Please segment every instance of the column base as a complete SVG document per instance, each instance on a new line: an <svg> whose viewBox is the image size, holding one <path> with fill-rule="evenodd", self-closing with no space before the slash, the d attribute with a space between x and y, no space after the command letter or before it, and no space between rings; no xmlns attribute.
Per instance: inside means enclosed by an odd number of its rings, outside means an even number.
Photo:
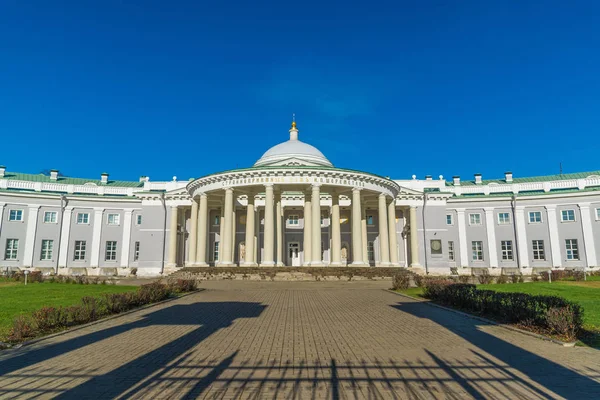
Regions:
<svg viewBox="0 0 600 400"><path fill-rule="evenodd" d="M258 265L257 263L251 262L246 262L239 265L242 267L257 267Z"/></svg>
<svg viewBox="0 0 600 400"><path fill-rule="evenodd" d="M264 262L263 261L260 265L259 263L259 267L275 267L275 263L272 261L268 261Z"/></svg>
<svg viewBox="0 0 600 400"><path fill-rule="evenodd" d="M325 264L321 261L314 261L310 263L310 266L313 267L325 267Z"/></svg>
<svg viewBox="0 0 600 400"><path fill-rule="evenodd" d="M401 264L399 263L391 263L390 261L389 267L395 267L393 268L401 267Z"/></svg>
<svg viewBox="0 0 600 400"><path fill-rule="evenodd" d="M391 263L389 262L380 262L382 263L378 263L377 262L376 267L390 267L391 265Z"/></svg>
<svg viewBox="0 0 600 400"><path fill-rule="evenodd" d="M333 262L329 264L331 267L338 267L345 266L340 262Z"/></svg>
<svg viewBox="0 0 600 400"><path fill-rule="evenodd" d="M310 262L306 262L301 265L303 267L310 267L311 265L311 263Z"/></svg>
<svg viewBox="0 0 600 400"><path fill-rule="evenodd" d="M175 263L167 263L166 266L166 268L177 268L177 264Z"/></svg>
<svg viewBox="0 0 600 400"><path fill-rule="evenodd" d="M217 267L232 267L236 265L232 262L219 262L214 265Z"/></svg>
<svg viewBox="0 0 600 400"><path fill-rule="evenodd" d="M357 261L359 262L354 262L348 265L348 266L353 267L370 267L370 265L362 261Z"/></svg>
<svg viewBox="0 0 600 400"><path fill-rule="evenodd" d="M285 264L281 262L277 262L276 265L278 267L285 267Z"/></svg>
<svg viewBox="0 0 600 400"><path fill-rule="evenodd" d="M410 266L410 268L422 268L422 265L418 263L411 263Z"/></svg>
<svg viewBox="0 0 600 400"><path fill-rule="evenodd" d="M194 267L209 267L209 264L208 264L204 262L197 262L199 263L195 263L191 266Z"/></svg>

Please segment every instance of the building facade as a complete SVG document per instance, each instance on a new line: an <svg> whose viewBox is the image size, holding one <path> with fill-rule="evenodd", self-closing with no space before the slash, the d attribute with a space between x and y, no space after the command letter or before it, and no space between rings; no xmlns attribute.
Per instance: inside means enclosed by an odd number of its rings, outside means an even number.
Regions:
<svg viewBox="0 0 600 400"><path fill-rule="evenodd" d="M364 172L337 168L316 148L299 140L297 127L293 122L289 140L270 148L251 168L231 170L188 181L152 182L145 176L134 182L110 180L105 172L99 180L61 177L56 169L45 175L13 173L0 165L0 268L5 269L34 269L57 274L118 275L158 276L171 273L182 267L234 266L402 267L429 274L471 274L485 270L491 274L520 272L526 274L552 268L598 268L600 253L600 171L533 178L515 178L508 172L499 180L484 180L478 173L468 182L456 177L449 181L428 176L424 179L394 180Z"/></svg>

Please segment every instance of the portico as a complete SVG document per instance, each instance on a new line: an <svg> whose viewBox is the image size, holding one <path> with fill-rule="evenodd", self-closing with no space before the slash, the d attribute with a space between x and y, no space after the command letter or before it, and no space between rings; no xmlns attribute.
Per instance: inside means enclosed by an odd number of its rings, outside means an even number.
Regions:
<svg viewBox="0 0 600 400"><path fill-rule="evenodd" d="M316 148L298 140L298 130L293 122L289 140L270 149L250 168L217 173L190 182L186 189L191 199L191 206L173 207L172 213L182 212L190 215L188 230L186 265L196 267L258 266L263 267L288 266L293 262L305 266L317 267L330 266L401 266L400 259L404 265L418 266L417 241L411 238L418 233L410 229L410 261L404 245L397 244L408 239L402 233L406 226L416 226L416 216L396 201L401 188L390 179L363 172L335 168ZM175 225L170 231L169 246L169 264L177 262L177 229Z"/></svg>

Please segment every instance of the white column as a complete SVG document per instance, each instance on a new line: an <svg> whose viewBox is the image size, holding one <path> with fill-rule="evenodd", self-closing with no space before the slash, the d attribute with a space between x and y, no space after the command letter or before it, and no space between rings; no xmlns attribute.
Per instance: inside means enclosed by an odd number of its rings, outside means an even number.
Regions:
<svg viewBox="0 0 600 400"><path fill-rule="evenodd" d="M284 266L283 255L284 240L283 229L283 209L281 197L281 193L278 191L276 200L276 204L275 217L277 238L276 253L276 266Z"/></svg>
<svg viewBox="0 0 600 400"><path fill-rule="evenodd" d="M303 241L303 259L304 266L310 266L312 255L311 248L312 250L312 208L311 195L309 190L305 191L304 211L303 224L304 222Z"/></svg>
<svg viewBox="0 0 600 400"><path fill-rule="evenodd" d="M552 264L554 267L558 267L562 266L561 246L559 236L558 220L556 210L556 205L549 205L545 206L547 213L548 226L549 232L550 244L550 248L552 259Z"/></svg>
<svg viewBox="0 0 600 400"><path fill-rule="evenodd" d="M468 247L467 240L465 213L465 208L456 209L457 213L457 224L459 240L460 266L465 267L469 267L469 251Z"/></svg>
<svg viewBox="0 0 600 400"><path fill-rule="evenodd" d="M34 267L34 253L36 233L38 216L40 206L29 206L28 209L25 244L24 252L23 267Z"/></svg>
<svg viewBox="0 0 600 400"><path fill-rule="evenodd" d="M411 262L410 267L421 267L419 260L418 237L417 221L417 217L416 206L410 206L410 233L411 241L410 239L411 253Z"/></svg>
<svg viewBox="0 0 600 400"><path fill-rule="evenodd" d="M196 225L197 229L196 252L194 266L204 267L208 266L206 254L207 245L208 215L208 197L204 192L200 196L200 202L196 220L192 219L192 223Z"/></svg>
<svg viewBox="0 0 600 400"><path fill-rule="evenodd" d="M397 231L396 224L396 207L395 200L393 197L388 205L388 218L389 240L390 262L391 266L395 267L399 266L398 259Z"/></svg>
<svg viewBox="0 0 600 400"><path fill-rule="evenodd" d="M133 209L126 209L124 213L123 230L122 242L121 247L121 258L120 267L129 267L129 258L131 246L131 235L132 221L132 217Z"/></svg>
<svg viewBox="0 0 600 400"><path fill-rule="evenodd" d="M402 228L402 232L405 232L405 235L403 237L403 241L402 246L403 244L404 260L404 264L403 262L404 267L408 268L409 266L408 250L409 248L406 232L407 228L408 224L408 218L409 208L403 206L402 210L403 216L402 221L403 225Z"/></svg>
<svg viewBox="0 0 600 400"><path fill-rule="evenodd" d="M264 231L264 255L261 261L261 266L274 266L273 256L274 258L274 187L272 183L265 185L265 208Z"/></svg>
<svg viewBox="0 0 600 400"><path fill-rule="evenodd" d="M225 199L223 199L221 203L220 213L219 232L219 245L218 260L219 261L215 260L215 264L222 261L224 259L223 256L223 245L224 241L225 223Z"/></svg>
<svg viewBox="0 0 600 400"><path fill-rule="evenodd" d="M231 254L232 240L232 232L233 226L232 222L233 214L233 189L228 187L225 191L225 195L223 219L223 236L220 242L219 257L220 258L218 266L231 266L232 264Z"/></svg>
<svg viewBox="0 0 600 400"><path fill-rule="evenodd" d="M167 267L172 268L177 267L177 238L178 234L177 230L178 224L178 206L171 206L170 221L169 241L168 256L168 260Z"/></svg>
<svg viewBox="0 0 600 400"><path fill-rule="evenodd" d="M62 216L62 225L60 235L60 254L59 258L58 263L59 268L63 268L67 267L68 253L72 215L73 207L66 207Z"/></svg>
<svg viewBox="0 0 600 400"><path fill-rule="evenodd" d="M583 239L585 248L586 262L587 260L586 266L589 267L594 266L598 266L597 258L593 234L592 222L595 218L594 212L595 210L593 207L590 211L590 203L579 203L581 222L582 223Z"/></svg>
<svg viewBox="0 0 600 400"><path fill-rule="evenodd" d="M364 199L361 202L361 225L362 251L363 261L366 266L370 266L370 261L368 255L368 242L367 219L367 215L366 207Z"/></svg>
<svg viewBox="0 0 600 400"><path fill-rule="evenodd" d="M254 193L248 193L248 203L246 211L246 220L245 243L245 257L244 266L256 266L255 258L254 254L255 248L254 240L255 232L255 197Z"/></svg>
<svg viewBox="0 0 600 400"><path fill-rule="evenodd" d="M231 258L232 264L236 265L235 255L236 239L236 230L237 226L236 215L236 209L235 204L236 200L235 195L233 199L232 214L231 220L232 226L231 247Z"/></svg>
<svg viewBox="0 0 600 400"><path fill-rule="evenodd" d="M260 231L260 212L258 208L259 207L255 205L255 217L254 238L254 256L253 261L257 266L258 264L258 260L260 249L259 243Z"/></svg>
<svg viewBox="0 0 600 400"><path fill-rule="evenodd" d="M380 253L379 262L379 266L387 267L390 265L389 232L387 211L388 205L387 207L386 195L382 193L378 197L378 220Z"/></svg>
<svg viewBox="0 0 600 400"><path fill-rule="evenodd" d="M92 241L90 261L90 267L94 268L99 266L100 259L101 241L101 235L103 222L103 218L104 208L94 208L93 228L92 235Z"/></svg>
<svg viewBox="0 0 600 400"><path fill-rule="evenodd" d="M320 194L320 184L313 184L312 188L312 255L311 266L323 266L321 247L321 238L322 234L321 227L321 217Z"/></svg>
<svg viewBox="0 0 600 400"><path fill-rule="evenodd" d="M484 207L485 214L486 220L486 228L488 245L489 261L489 266L496 269L499 265L498 259L496 238L495 234L494 213L493 214L494 208L492 207Z"/></svg>
<svg viewBox="0 0 600 400"><path fill-rule="evenodd" d="M197 249L198 217L198 209L199 211L198 201L194 198L191 199L192 203L190 221L191 227L190 225L189 244L189 255L188 266L194 266L196 263L197 253Z"/></svg>
<svg viewBox="0 0 600 400"><path fill-rule="evenodd" d="M3 215L6 204L4 203L0 203L0 234L2 233Z"/></svg>
<svg viewBox="0 0 600 400"><path fill-rule="evenodd" d="M516 206L515 211L516 227L518 239L518 243L519 261L521 265L521 268L529 268L529 262L528 243L526 230L525 215L523 206Z"/></svg>
<svg viewBox="0 0 600 400"><path fill-rule="evenodd" d="M341 239L340 218L339 197L335 190L332 194L332 210L331 233L332 237L331 260L331 266L341 266Z"/></svg>
<svg viewBox="0 0 600 400"><path fill-rule="evenodd" d="M351 226L352 232L352 241L353 259L352 266L366 266L363 257L363 251L361 221L361 199L360 188L352 188L352 222Z"/></svg>

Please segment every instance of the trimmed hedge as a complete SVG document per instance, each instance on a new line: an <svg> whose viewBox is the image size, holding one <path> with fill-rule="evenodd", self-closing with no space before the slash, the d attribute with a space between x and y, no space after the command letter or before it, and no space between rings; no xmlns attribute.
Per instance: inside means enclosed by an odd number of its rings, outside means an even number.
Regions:
<svg viewBox="0 0 600 400"><path fill-rule="evenodd" d="M18 342L38 336L97 320L109 315L121 313L143 305L159 302L180 293L189 292L197 290L197 281L179 279L165 283L158 282L142 285L137 291L133 292L103 294L99 297L82 297L80 304L63 307L44 307L27 315L21 315L16 318L8 338L10 342Z"/></svg>
<svg viewBox="0 0 600 400"><path fill-rule="evenodd" d="M521 293L504 293L491 290L480 290L471 284L456 284L448 280L430 280L424 288L424 296L436 302L490 317L503 322L516 324L526 327L540 329L544 332L557 335L570 340L575 340L583 325L583 308L578 304L557 296L532 295Z"/></svg>

